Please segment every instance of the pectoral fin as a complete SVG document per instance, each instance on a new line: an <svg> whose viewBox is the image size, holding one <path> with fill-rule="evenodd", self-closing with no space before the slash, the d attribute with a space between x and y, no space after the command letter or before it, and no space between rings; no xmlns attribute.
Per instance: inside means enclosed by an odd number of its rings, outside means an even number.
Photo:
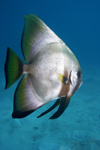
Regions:
<svg viewBox="0 0 100 150"><path fill-rule="evenodd" d="M53 106L52 106L47 110L39 115L37 118L39 118L48 113L58 106L60 102L60 99L58 99L54 104Z"/></svg>
<svg viewBox="0 0 100 150"><path fill-rule="evenodd" d="M66 97L62 97L60 101L60 105L57 111L54 115L49 118L50 119L56 119L57 118L64 112L68 105L70 100L70 98L68 98L65 96Z"/></svg>

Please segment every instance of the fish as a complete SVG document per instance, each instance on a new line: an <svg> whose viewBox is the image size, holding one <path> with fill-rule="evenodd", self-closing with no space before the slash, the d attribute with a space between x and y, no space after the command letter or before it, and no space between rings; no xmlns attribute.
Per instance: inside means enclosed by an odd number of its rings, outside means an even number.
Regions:
<svg viewBox="0 0 100 150"><path fill-rule="evenodd" d="M18 119L26 117L42 106L54 100L55 100L55 103L48 109L39 115L37 118L39 118L45 115L51 111L58 106L58 110L48 119L55 119L61 116L67 107L69 103L71 98L81 85L82 83L82 71L79 63L75 55L63 41L37 16L32 14L31 14L24 16L24 28L22 33L21 44L21 49L25 62L22 61L11 48L8 47L7 50L6 58L4 67L5 75L5 89L8 89L10 87L20 78L20 80L17 86L14 94L13 107L12 117L14 118L18 118Z"/></svg>

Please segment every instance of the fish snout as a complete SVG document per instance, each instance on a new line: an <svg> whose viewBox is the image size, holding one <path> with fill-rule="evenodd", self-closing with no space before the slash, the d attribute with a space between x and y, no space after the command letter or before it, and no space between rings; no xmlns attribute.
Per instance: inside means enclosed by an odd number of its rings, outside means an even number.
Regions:
<svg viewBox="0 0 100 150"><path fill-rule="evenodd" d="M81 71L76 71L78 72L74 71L71 71L70 82L70 89L68 93L68 97L71 97L79 88L82 84L82 75Z"/></svg>

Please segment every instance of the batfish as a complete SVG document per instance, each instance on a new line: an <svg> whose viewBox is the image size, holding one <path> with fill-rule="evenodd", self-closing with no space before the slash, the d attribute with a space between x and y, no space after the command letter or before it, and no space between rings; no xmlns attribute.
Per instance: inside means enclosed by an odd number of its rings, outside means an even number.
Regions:
<svg viewBox="0 0 100 150"><path fill-rule="evenodd" d="M15 91L12 117L15 118L23 118L27 116L33 112L37 109L49 102L53 100L57 101L47 110L38 116L38 118L46 114L52 110L56 107L59 106L57 111L49 118L53 119L57 118L64 112L68 105L72 96L77 90L80 86L82 82L82 73L80 65L77 59L73 53L61 39L38 17L32 14L28 14L30 15L25 16L24 30L23 30L21 42L21 48L25 61L25 63L18 57L12 49L8 47L7 50L7 54L5 64L5 76L6 82L5 89L9 88L12 84L13 84L21 77L20 81Z"/></svg>

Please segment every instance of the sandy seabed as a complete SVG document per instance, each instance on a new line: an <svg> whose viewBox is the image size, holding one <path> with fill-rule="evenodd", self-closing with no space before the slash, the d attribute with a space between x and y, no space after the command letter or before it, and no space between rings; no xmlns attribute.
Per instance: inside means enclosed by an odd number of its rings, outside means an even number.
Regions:
<svg viewBox="0 0 100 150"><path fill-rule="evenodd" d="M44 116L40 118L36 117L48 108L54 103L54 101L47 104L36 111L29 116L23 119L14 119L11 117L13 106L13 97L15 89L17 85L17 83L16 82L13 86L6 90L3 90L5 81L4 76L4 74L1 74L2 82L1 81L0 102L0 150L56 150L100 150L100 68L98 67L93 67L87 66L82 69L83 73L83 83L81 87L75 94L71 99L70 103L68 107L60 118L54 120L50 120L49 118L56 110L56 109Z"/></svg>

